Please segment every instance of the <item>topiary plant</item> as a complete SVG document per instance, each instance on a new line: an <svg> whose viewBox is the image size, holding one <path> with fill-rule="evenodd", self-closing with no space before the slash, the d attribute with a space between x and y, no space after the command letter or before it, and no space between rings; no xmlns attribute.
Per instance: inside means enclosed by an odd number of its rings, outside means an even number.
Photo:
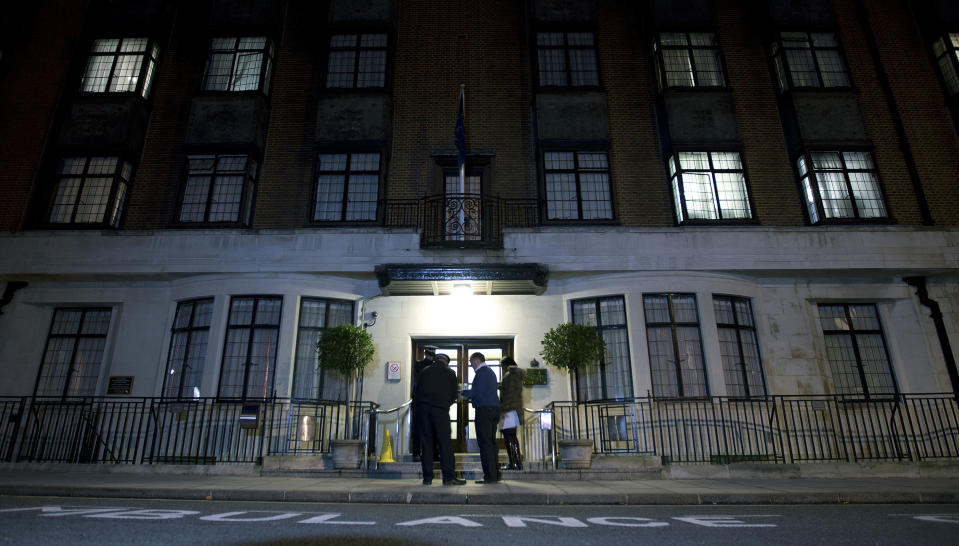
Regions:
<svg viewBox="0 0 959 546"><path fill-rule="evenodd" d="M594 326L566 322L559 325L546 332L542 341L542 355L547 364L572 372L578 369L600 361L605 356L606 344Z"/></svg>
<svg viewBox="0 0 959 546"><path fill-rule="evenodd" d="M316 345L321 366L327 369L336 371L344 375L347 379L347 420L350 424L350 437L355 438L359 435L358 424L350 416L352 409L360 399L362 395L362 384L361 380L363 369L374 360L375 350L371 337L365 330L351 324L345 323L326 330Z"/></svg>

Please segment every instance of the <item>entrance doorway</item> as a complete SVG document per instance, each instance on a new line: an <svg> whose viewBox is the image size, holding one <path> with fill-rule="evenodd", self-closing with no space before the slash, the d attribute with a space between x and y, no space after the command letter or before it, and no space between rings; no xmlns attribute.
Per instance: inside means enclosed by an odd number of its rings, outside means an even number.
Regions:
<svg viewBox="0 0 959 546"><path fill-rule="evenodd" d="M499 382L501 378L500 362L504 356L513 355L513 339L474 339L452 338L435 338L431 339L418 339L413 341L413 361L423 359L425 346L432 345L437 347L436 354L446 354L450 359L449 366L456 374L461 389L465 383L467 387L472 384L474 371L469 364L469 356L475 352L480 352L485 356L487 365L491 368ZM454 453L478 452L474 423L474 411L470 403L462 400L456 402L450 409L451 434ZM501 439L497 439L499 447L503 447ZM411 384L415 387L415 377L412 377Z"/></svg>

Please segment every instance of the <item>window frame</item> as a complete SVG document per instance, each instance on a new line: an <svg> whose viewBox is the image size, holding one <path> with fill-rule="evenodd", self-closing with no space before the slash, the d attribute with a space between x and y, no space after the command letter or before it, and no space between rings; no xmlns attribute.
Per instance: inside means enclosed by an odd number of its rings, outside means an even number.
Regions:
<svg viewBox="0 0 959 546"><path fill-rule="evenodd" d="M370 224L377 222L382 208L381 203L384 190L384 153L379 149L352 148L344 150L321 150L314 154L314 167L312 196L309 223L319 225ZM351 219L347 217L350 212L350 205L370 203L371 201L354 201L350 199L351 177L356 176L367 176L376 174L376 199L372 201L373 207L371 217L359 219ZM317 215L320 193L320 178L323 174L342 176L342 196L339 209L338 219L318 219ZM353 157L357 155L373 155L377 155L377 167L376 171L363 169L352 170ZM321 156L339 156L345 154L344 170L321 170Z"/></svg>
<svg viewBox="0 0 959 546"><path fill-rule="evenodd" d="M328 34L326 63L323 84L325 89L332 92L339 91L347 92L361 90L387 90L391 84L390 78L392 34L386 29L334 29ZM367 74L360 71L363 52L376 52L380 50L383 54L382 83L379 85L359 85L361 74ZM330 85L331 72L330 71L334 64L333 59L335 53L349 51L354 52L353 65L351 72L351 82L350 86ZM362 46L364 36L373 36L382 35L385 39L385 44L381 46ZM355 36L354 46L340 46L334 45L335 37ZM336 74L347 74L347 72L337 72Z"/></svg>
<svg viewBox="0 0 959 546"><path fill-rule="evenodd" d="M203 375L206 368L206 361L210 338L211 327L215 310L215 298L211 296L178 301L171 326L171 331L170 345L164 370L164 377L161 389L161 397L165 400L181 400L199 398L195 396L184 396L183 392L184 384L188 376L183 370L184 367L194 367L185 364L193 353L195 335L201 332L206 332L206 339L203 343L202 358L199 369L194 373L198 374L194 388L202 387ZM199 305L209 305L209 322L205 325L195 325ZM185 334L186 340L182 352L182 360L177 364L173 363L178 334ZM180 315L181 309L186 305L191 305L189 321L186 326L178 327L177 320ZM179 373L180 380L175 395L170 395L168 391L169 379ZM172 368L176 365L177 369Z"/></svg>
<svg viewBox="0 0 959 546"><path fill-rule="evenodd" d="M799 184L800 197L804 205L804 213L810 225L877 223L882 224L893 223L880 174L872 151L867 149L841 148L826 150L808 150L798 156L794 162ZM845 194L853 214L849 216L835 217L827 217L822 195L823 189L820 180L816 175L821 172L840 172L843 176ZM857 173L869 173L874 175L875 190L879 197L878 202L883 210L884 216L861 217L850 173ZM839 158L842 166L841 170L831 169L816 169L813 159L813 154L836 154ZM845 154L867 154L873 168L864 169L856 168L848 169Z"/></svg>
<svg viewBox="0 0 959 546"><path fill-rule="evenodd" d="M46 212L44 223L51 227L73 229L80 228L119 229L125 214L125 207L134 176L134 163L121 155L113 156L64 156L59 159L54 173L55 180ZM103 205L103 210L99 212L100 220L89 222L77 221L77 217L83 207L95 207L99 205L82 202L90 196L84 196L84 190L93 179L110 179L110 187ZM78 183L70 202L61 202L61 190L66 179L77 179ZM98 161L116 161L112 173L91 173L91 167L95 167ZM66 163L76 160L83 160L82 173L66 173ZM55 221L54 216L60 207L69 207L69 219L65 221Z"/></svg>
<svg viewBox="0 0 959 546"><path fill-rule="evenodd" d="M755 216L752 193L747 175L747 168L741 151L735 150L709 149L711 150L685 149L673 151L666 161L666 167L674 206L673 211L675 222L679 225L753 224L758 222ZM688 209L688 200L686 199L687 183L683 176L684 173L695 174L708 174L710 178L710 194L711 202L717 218L691 218ZM744 199L737 202L744 206L748 215L741 217L724 217L720 190L716 174L738 173L741 177L744 195ZM709 166L707 171L683 169L680 154L706 154ZM714 161L714 154L737 154L740 168L736 169L716 168Z"/></svg>
<svg viewBox="0 0 959 546"><path fill-rule="evenodd" d="M578 147L574 149L544 146L539 156L542 174L544 217L547 222L553 224L607 224L616 222L616 213L609 152L607 148L597 148L586 146ZM551 216L551 204L566 202L559 200L551 200L549 195L550 191L550 183L549 178L551 174L572 174L574 178L575 190L575 201L576 217L567 218ZM606 203L610 216L602 218L584 218L583 174L605 174L607 199ZM572 169L548 169L548 154L572 154ZM581 167L581 155L587 154L603 154L605 162L605 169L595 169L587 167ZM593 202L599 203L603 201L584 201L588 203Z"/></svg>
<svg viewBox="0 0 959 546"><path fill-rule="evenodd" d="M635 396L632 362L629 346L629 330L626 301L624 295L611 295L574 299L570 301L570 321L579 324L593 325L602 338L606 340L605 332L624 331L626 338L624 347L625 353L618 362L610 362L609 346L607 341L607 350L599 363L589 365L586 369L576 370L573 378L576 400L582 402L591 402L615 400L629 400ZM620 302L624 322L615 324L603 324L602 302L614 300ZM622 374L627 380L627 384L622 385L624 396L620 398L610 396L612 387L607 384L608 373L607 368L612 367L619 368L625 366L625 369L614 370L613 374ZM593 315L599 323L594 325L584 321L577 321L577 304L593 305ZM600 397L595 399L584 399L588 394L589 389L586 373L592 368L593 373L588 376L599 378Z"/></svg>
<svg viewBox="0 0 959 546"><path fill-rule="evenodd" d="M720 344L720 353L723 363L724 380L726 384L727 394L730 398L747 399L765 399L768 395L768 391L759 343L759 338L756 327L755 314L753 310L751 298L739 296L722 294L713 294L714 312L717 330L717 334L724 329L735 332L736 355L728 355L724 353L722 336L718 336ZM749 378L750 372L747 368L745 360L746 351L744 347L743 338L744 332L750 332L755 343L755 357L759 381L757 386L762 392L752 393L752 383ZM729 302L733 317L733 323L720 322L720 315L716 309L716 305L718 300L725 300ZM744 393L730 394L731 386L728 378L729 374L737 374L741 380ZM737 303L745 305L749 314L749 325L740 319ZM734 363L734 368L727 366L727 357L738 357L738 362Z"/></svg>
<svg viewBox="0 0 959 546"><path fill-rule="evenodd" d="M769 43L769 57L771 62L778 91L782 94L795 90L848 90L854 87L850 70L838 32L830 31L798 30L776 32ZM788 51L809 51L812 64L816 78L816 85L797 85L794 76L799 72L798 68L790 66ZM822 69L822 61L816 53L821 51L834 51L847 83L840 85L826 85L824 74L830 74ZM784 34L790 34L794 35L805 34L807 47L785 47ZM835 46L815 45L814 35L830 35L835 42Z"/></svg>
<svg viewBox="0 0 959 546"><path fill-rule="evenodd" d="M652 397L661 400L697 400L710 398L709 378L707 372L706 354L704 349L701 322L698 299L695 293L667 292L663 293L643 293L643 301L644 323L646 328L647 350L649 357ZM657 382L657 376L653 368L654 357L652 350L650 332L651 328L661 328L668 327L670 332L671 355L675 356L681 354L679 345L680 341L677 331L681 327L689 328L694 326L697 334L701 367L695 371L699 373L702 379L702 394L687 394L689 388L684 381L681 363L681 358L673 358L670 365L676 377L676 395L657 392L665 387ZM649 322L649 311L647 307L647 300L653 297L666 297L667 301L669 318L669 322ZM673 301L675 297L691 297L696 315L696 322L689 322L677 321Z"/></svg>
<svg viewBox="0 0 959 546"><path fill-rule="evenodd" d="M596 89L602 87L602 80L600 76L600 67L598 53L598 35L595 29L563 27L565 28L542 28L535 30L533 38L534 56L536 64L536 84L538 88L553 89ZM593 72L595 83L573 84L573 71L570 51L592 51ZM564 83L543 83L544 68L540 52L545 50L562 51ZM591 34L592 46L576 45L570 45L569 34ZM539 40L540 34L562 34L562 45L540 44ZM559 72L554 70L546 73L552 74Z"/></svg>
<svg viewBox="0 0 959 546"><path fill-rule="evenodd" d="M304 336L309 336L311 340L320 341L323 331L344 323L352 324L356 311L355 301L334 298L314 297L304 297L300 298L299 310L296 329L297 337L293 362L293 373L291 387L291 398L297 400L331 400L346 401L347 377L327 377L327 371L319 361L319 356L314 345L315 341L307 347L303 342ZM304 326L302 320L304 313L304 304L310 302L323 302L325 305L323 323L323 327L311 326ZM310 387L319 397L304 397L297 391L300 387L300 382L307 378L312 378L314 373L317 377L317 387ZM348 314L350 318L343 323L331 324L333 311L330 309L335 305L349 305ZM316 362L316 367L312 374L300 373L300 368L308 360L299 352L309 350ZM334 380L339 384L331 388L340 395L334 397L323 397ZM309 335L319 331L320 336Z"/></svg>
<svg viewBox="0 0 959 546"><path fill-rule="evenodd" d="M148 99L153 86L159 61L160 47L156 40L148 37L115 36L111 37L101 37L93 39L87 52L78 92L82 95L92 96L126 94L134 94L144 99ZM119 58L124 56L136 56L140 58L140 65L137 71L137 82L133 90L110 90L113 86ZM108 57L112 57L103 90L97 90L85 89L87 79L95 79L90 74L94 57ZM123 52L124 42L133 40L146 40L144 50L130 53ZM111 40L118 40L113 51L98 51L97 47L99 43Z"/></svg>
<svg viewBox="0 0 959 546"><path fill-rule="evenodd" d="M217 385L217 399L227 401L239 400L239 401L272 399L275 395L275 382L279 342L282 331L283 307L283 295L232 295L228 306L224 331L223 348ZM264 397L250 396L249 391L251 386L249 382L252 368L254 364L250 357L256 342L255 333L259 330L268 330L274 332L274 339L277 343L273 346L270 365L272 369L263 388L268 391ZM235 371L242 376L242 385L238 386L241 392L239 396L224 395L224 376L229 370L227 360L230 356L229 346L232 332L242 330L247 330L246 347L246 361ZM253 299L250 323L238 324L232 324L233 306L237 300ZM257 322L257 316L260 302L265 300L273 301L278 303L277 320L275 324Z"/></svg>
<svg viewBox="0 0 959 546"><path fill-rule="evenodd" d="M900 393L893 369L893 365L883 327L878 305L874 302L861 303L843 302L820 302L816 304L817 319L826 349L826 358L832 372L833 387L838 395L868 401L894 398ZM857 338L857 334L868 334L877 335L882 343L886 367L884 375L888 380L892 392L871 393L863 365L860 347ZM830 356L828 337L845 336L849 338L855 359L854 370L838 370L837 366L844 363L837 363ZM850 307L868 307L873 308L875 320L878 325L878 329L855 329L854 322L850 312ZM842 307L848 329L827 329L823 323L822 309L824 307ZM841 371L846 375L851 375L859 380L859 392L838 392L841 388L835 376Z"/></svg>
<svg viewBox="0 0 959 546"><path fill-rule="evenodd" d="M654 68L659 91L662 92L668 89L722 89L728 86L727 72L721 46L717 33L712 31L706 32L684 31L671 31L669 32L658 32L653 36L651 49L654 62ZM667 66L664 51L682 51L686 53L685 58L689 65L692 78L692 85L672 85L668 83ZM697 69L696 51L712 51L716 55L718 72L722 81L719 85L711 84L704 84L698 83L705 72ZM662 45L662 38L663 34L679 34L684 36L686 40L686 45ZM712 34L714 45L693 45L692 35Z"/></svg>
<svg viewBox="0 0 959 546"><path fill-rule="evenodd" d="M252 225L258 181L259 165L258 159L248 153L215 152L211 153L186 153L184 181L181 186L175 220L176 225L191 227L209 227L213 226L230 227L248 227ZM212 206L217 205L217 188L223 186L217 184L218 177L236 176L236 173L241 173L242 179L240 194L235 218L228 220L210 220ZM193 178L199 179L206 175L201 168L191 175L191 161L203 161L205 158L212 158L213 166L209 173L205 199L202 203L203 213L203 220L183 220L185 201ZM233 157L245 157L243 168L218 170L221 159ZM200 205L199 201L189 205Z"/></svg>
<svg viewBox="0 0 959 546"><path fill-rule="evenodd" d="M110 334L112 330L115 313L111 307L55 307L53 312L33 392L34 397L45 397L65 399L71 397L96 396L104 370L105 359L109 350ZM40 393L41 385L45 377L44 372L48 366L48 352L51 348L51 341L56 339L73 339L73 344L70 350L70 358L66 366L62 391L54 394ZM102 339L103 343L96 365L95 377L94 385L91 392L86 392L70 394L71 387L76 385L78 370L76 366L77 357L80 341L86 339ZM61 312L65 313L74 312L81 312L80 318L74 333L55 333L58 315ZM106 323L104 333L83 333L87 317L91 313L107 313L108 317Z"/></svg>
<svg viewBox="0 0 959 546"><path fill-rule="evenodd" d="M932 41L931 50L941 84L947 96L953 98L959 97L959 32L948 32Z"/></svg>
<svg viewBox="0 0 959 546"><path fill-rule="evenodd" d="M266 96L270 95L271 81L274 70L276 47L271 37L267 35L220 35L214 36L209 40L206 60L200 84L200 92L208 94L217 93L233 94L244 93L258 93ZM239 83L243 75L238 69L239 58L244 54L249 55L254 52L262 55L257 73L257 84L255 89L234 89ZM216 82L217 75L210 73L214 65L213 61L214 55L227 55L232 54L230 69L225 86L221 88ZM241 40L265 39L263 48L241 48ZM216 41L232 39L234 43L231 49L216 49Z"/></svg>

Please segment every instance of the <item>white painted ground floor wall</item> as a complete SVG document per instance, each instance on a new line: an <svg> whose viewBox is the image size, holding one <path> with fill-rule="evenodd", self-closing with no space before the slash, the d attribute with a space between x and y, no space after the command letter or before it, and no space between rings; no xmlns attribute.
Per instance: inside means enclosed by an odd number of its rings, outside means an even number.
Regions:
<svg viewBox="0 0 959 546"><path fill-rule="evenodd" d="M125 233L77 232L34 232L0 235L0 281L28 281L2 310L0 326L0 395L32 395L54 310L59 307L94 306L113 309L97 394L105 394L109 376L134 376L132 396L160 396L177 301L214 296L214 310L201 395L216 395L230 296L277 295L283 298L275 384L278 397L290 395L300 299L308 296L356 301L357 322L369 321L374 310L379 318L369 329L377 349L375 363L366 370L364 397L389 408L408 400L413 342L423 338L511 338L516 360L524 367L538 355L544 332L570 318L570 300L621 295L625 299L634 394L643 396L652 389L642 295L656 293L691 293L696 295L710 395L726 395L712 295L739 295L751 299L766 383L770 394L820 394L834 392L816 305L823 303L875 303L878 309L895 379L902 393L952 391L932 320L902 276L926 276L931 297L940 303L953 347L959 343L959 230L914 228L729 228L702 229L544 228L507 232L503 250L421 250L415 232L374 229L304 231L168 231ZM373 271L377 264L539 263L549 267L548 289L540 296L382 296ZM529 408L571 398L568 376L549 368L549 385L527 389ZM403 371L400 382L386 381L387 361L400 361Z"/></svg>

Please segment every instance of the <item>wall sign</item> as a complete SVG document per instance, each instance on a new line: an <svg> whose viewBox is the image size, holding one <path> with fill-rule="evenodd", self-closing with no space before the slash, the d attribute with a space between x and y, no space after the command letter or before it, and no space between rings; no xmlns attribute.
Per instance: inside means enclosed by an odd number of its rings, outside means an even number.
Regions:
<svg viewBox="0 0 959 546"><path fill-rule="evenodd" d="M401 363L398 361L387 361L387 381L401 381Z"/></svg>
<svg viewBox="0 0 959 546"><path fill-rule="evenodd" d="M526 375L523 384L528 387L540 385L547 385L547 371L543 368L538 368L532 369L526 369Z"/></svg>

